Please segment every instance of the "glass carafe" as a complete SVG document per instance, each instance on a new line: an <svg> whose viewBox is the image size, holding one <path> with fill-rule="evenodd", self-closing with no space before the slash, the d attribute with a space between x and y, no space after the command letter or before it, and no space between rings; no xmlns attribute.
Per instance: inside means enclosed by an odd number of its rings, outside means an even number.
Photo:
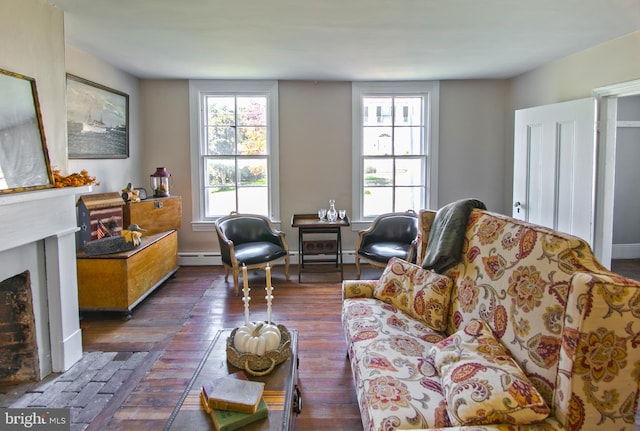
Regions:
<svg viewBox="0 0 640 431"><path fill-rule="evenodd" d="M329 209L327 212L327 220L332 223L337 221L338 214L335 208L335 200L331 199L329 201Z"/></svg>

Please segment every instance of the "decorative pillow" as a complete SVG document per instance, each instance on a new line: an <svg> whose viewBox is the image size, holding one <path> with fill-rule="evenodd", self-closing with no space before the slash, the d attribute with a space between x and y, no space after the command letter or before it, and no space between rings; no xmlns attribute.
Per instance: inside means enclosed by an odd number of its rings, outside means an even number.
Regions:
<svg viewBox="0 0 640 431"><path fill-rule="evenodd" d="M393 305L407 314L423 323L427 326L437 331L445 331L447 326L447 320L452 282L450 278L422 268L419 266L398 258L390 259L373 292L373 297Z"/></svg>
<svg viewBox="0 0 640 431"><path fill-rule="evenodd" d="M529 424L543 420L551 413L544 400L506 349L494 336L489 326L482 320L474 319L463 328L446 339L435 344L430 350L436 369L439 373L449 415L454 424L463 425L484 425L504 423L513 424Z"/></svg>

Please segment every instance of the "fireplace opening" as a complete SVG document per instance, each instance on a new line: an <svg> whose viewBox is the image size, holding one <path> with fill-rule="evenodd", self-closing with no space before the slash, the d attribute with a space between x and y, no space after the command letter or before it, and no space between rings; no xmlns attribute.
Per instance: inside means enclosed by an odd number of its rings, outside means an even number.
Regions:
<svg viewBox="0 0 640 431"><path fill-rule="evenodd" d="M38 381L40 377L38 354L30 277L29 270L0 282L0 384L17 384Z"/></svg>

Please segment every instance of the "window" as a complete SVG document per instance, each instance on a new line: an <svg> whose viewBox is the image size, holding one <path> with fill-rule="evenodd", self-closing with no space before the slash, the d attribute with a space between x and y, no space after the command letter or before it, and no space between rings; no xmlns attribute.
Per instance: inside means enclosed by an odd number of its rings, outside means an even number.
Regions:
<svg viewBox="0 0 640 431"><path fill-rule="evenodd" d="M428 208L437 201L437 152L438 98L439 88L437 82L404 82L400 83L354 83L352 88L353 102L353 214L355 220L368 221L383 213Z"/></svg>
<svg viewBox="0 0 640 431"><path fill-rule="evenodd" d="M278 220L278 157L277 82L253 81L190 81L192 171L194 214L198 215L199 222L209 223L233 211L266 215L273 220Z"/></svg>

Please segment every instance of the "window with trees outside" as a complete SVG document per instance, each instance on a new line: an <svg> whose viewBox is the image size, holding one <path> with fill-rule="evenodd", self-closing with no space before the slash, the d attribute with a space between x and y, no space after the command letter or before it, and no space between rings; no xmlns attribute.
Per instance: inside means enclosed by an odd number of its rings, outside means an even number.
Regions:
<svg viewBox="0 0 640 431"><path fill-rule="evenodd" d="M192 135L192 148L197 145L198 196L200 220L212 221L233 211L260 214L273 218L278 216L273 212L278 206L274 200L278 195L274 188L277 184L277 83L267 82L191 81L192 111L197 100L197 140Z"/></svg>
<svg viewBox="0 0 640 431"><path fill-rule="evenodd" d="M428 208L430 203L436 202L437 130L438 84L431 82L405 82L401 83L353 83L353 150L354 218L365 221L384 213Z"/></svg>

